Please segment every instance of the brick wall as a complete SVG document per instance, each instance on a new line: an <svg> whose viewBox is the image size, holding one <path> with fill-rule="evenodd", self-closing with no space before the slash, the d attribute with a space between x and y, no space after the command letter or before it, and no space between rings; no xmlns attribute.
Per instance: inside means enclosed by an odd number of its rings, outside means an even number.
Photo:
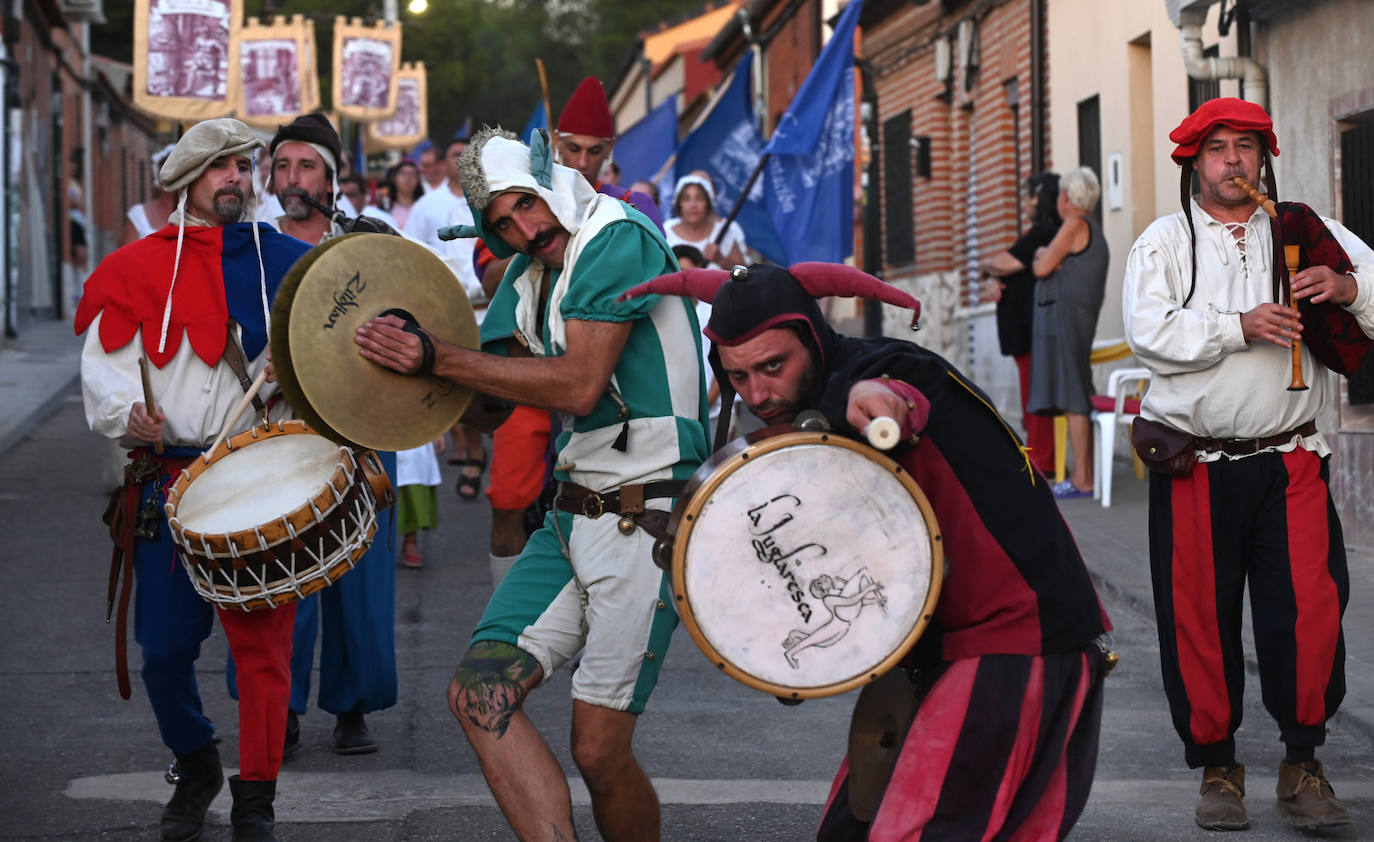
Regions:
<svg viewBox="0 0 1374 842"><path fill-rule="evenodd" d="M819 51L817 24L820 11L820 0L807 0L784 22L774 38L767 44L765 60L767 65L766 88L768 123L766 131L770 134L808 74ZM790 4L777 3L764 20L762 31L769 32Z"/></svg>

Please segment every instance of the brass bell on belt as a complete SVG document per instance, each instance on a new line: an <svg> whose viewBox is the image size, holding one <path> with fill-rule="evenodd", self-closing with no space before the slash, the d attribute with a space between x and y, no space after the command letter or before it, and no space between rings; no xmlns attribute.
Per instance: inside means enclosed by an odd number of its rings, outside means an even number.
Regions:
<svg viewBox="0 0 1374 842"><path fill-rule="evenodd" d="M636 523L631 517L622 517L618 523L618 529L622 535L629 536L633 533L636 528Z"/></svg>

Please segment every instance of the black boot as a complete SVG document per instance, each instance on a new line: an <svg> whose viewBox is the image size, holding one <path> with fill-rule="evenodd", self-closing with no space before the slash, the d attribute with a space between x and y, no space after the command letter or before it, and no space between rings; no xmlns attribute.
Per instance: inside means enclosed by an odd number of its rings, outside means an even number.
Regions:
<svg viewBox="0 0 1374 842"><path fill-rule="evenodd" d="M175 792L162 812L160 828L162 842L192 842L200 837L208 807L222 788L224 778L216 745L213 741L191 755L176 755L180 778L175 785Z"/></svg>
<svg viewBox="0 0 1374 842"><path fill-rule="evenodd" d="M232 842L275 842L273 801L275 795L276 781L241 780L236 774L229 779L233 801L231 810Z"/></svg>
<svg viewBox="0 0 1374 842"><path fill-rule="evenodd" d="M336 726L333 733L335 753L342 755L362 754L376 752L378 747L377 741L370 736L363 713L354 712L336 715Z"/></svg>

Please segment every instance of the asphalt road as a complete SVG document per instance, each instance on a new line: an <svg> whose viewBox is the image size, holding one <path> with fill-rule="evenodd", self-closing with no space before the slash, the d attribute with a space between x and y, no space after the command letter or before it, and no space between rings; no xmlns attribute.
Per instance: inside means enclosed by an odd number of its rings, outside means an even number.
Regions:
<svg viewBox="0 0 1374 842"><path fill-rule="evenodd" d="M0 581L0 817L0 839L67 840L155 840L160 806L171 793L161 776L168 759L138 680L132 702L119 699L112 670L112 627L103 622L108 539L100 520L111 447L87 431L75 392L48 422L0 458L0 521L4 534ZM382 749L376 754L341 758L330 751L331 717L315 709L303 719L303 750L287 761L278 787L278 835L285 842L389 842L393 840L503 840L513 838L486 790L475 760L442 701L447 681L489 593L485 505L459 503L450 478L441 492L441 526L422 545L428 562L422 570L397 569L397 636L401 697L396 707L368 718ZM673 644L658 689L638 729L637 750L663 801L664 840L802 840L812 838L832 774L843 752L853 693L789 708L718 673L680 630ZM1108 595L1122 665L1109 677L1099 765L1092 797L1072 840L1182 840L1214 838L1191 822L1199 777L1184 767L1160 689L1152 618ZM1280 748L1252 675L1239 751L1248 769L1252 827L1245 840L1297 839L1271 806ZM1354 828L1313 839L1374 839L1374 751L1365 736L1336 726L1322 754L1334 784L1358 820ZM568 753L568 678L561 674L532 696L528 709L569 771L582 839L597 840L587 800ZM237 716L223 685L224 638L217 628L201 657L201 686L209 714L220 724L226 764L237 759ZM214 805L206 839L215 842L229 837L227 788Z"/></svg>

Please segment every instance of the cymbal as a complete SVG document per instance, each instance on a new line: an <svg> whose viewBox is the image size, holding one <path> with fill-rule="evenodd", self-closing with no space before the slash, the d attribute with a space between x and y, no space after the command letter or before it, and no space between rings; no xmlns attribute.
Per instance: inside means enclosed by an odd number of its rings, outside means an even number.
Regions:
<svg viewBox="0 0 1374 842"><path fill-rule="evenodd" d="M274 300L270 332L273 363L281 392L298 416L318 432L337 442L385 450L402 450L417 447L440 436L458 421L473 396L471 391L441 377L401 375L363 358L353 338L358 327L375 316L394 308L409 312L434 339L468 348L478 348L478 326L465 289L444 262L425 247L398 236L359 232L332 239L306 253L286 275Z"/></svg>
<svg viewBox="0 0 1374 842"><path fill-rule="evenodd" d="M848 794L851 813L860 821L871 822L875 816L917 710L917 690L904 670L899 667L891 670L863 687L853 709L848 741L849 774L848 781Z"/></svg>

